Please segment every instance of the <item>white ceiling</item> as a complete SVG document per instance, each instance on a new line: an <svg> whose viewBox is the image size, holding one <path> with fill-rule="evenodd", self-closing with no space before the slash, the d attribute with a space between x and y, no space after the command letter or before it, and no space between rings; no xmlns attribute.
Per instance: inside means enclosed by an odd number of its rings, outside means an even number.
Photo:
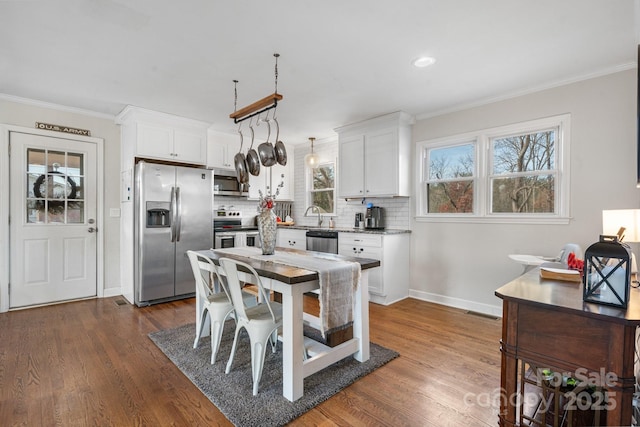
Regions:
<svg viewBox="0 0 640 427"><path fill-rule="evenodd" d="M575 80L634 67L637 59L639 0L267 0L41 0L0 0L0 93L113 115L117 114L128 104L204 121L223 132L233 132L237 127L229 117L234 109L234 79L238 80L238 109L274 92L274 52L280 53L278 90L284 97L277 110L282 139L287 143L304 143L308 137L331 137L333 128L398 110L424 117ZM421 54L436 57L436 64L426 69L413 68L410 61Z"/></svg>

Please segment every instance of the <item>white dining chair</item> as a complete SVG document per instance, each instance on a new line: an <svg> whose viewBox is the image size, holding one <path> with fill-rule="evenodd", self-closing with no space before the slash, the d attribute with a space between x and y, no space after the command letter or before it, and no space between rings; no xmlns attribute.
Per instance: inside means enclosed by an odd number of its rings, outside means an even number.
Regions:
<svg viewBox="0 0 640 427"><path fill-rule="evenodd" d="M226 368L226 373L230 373L237 346L238 336L242 328L246 329L250 340L253 389L253 396L257 395L266 353L267 344L270 343L273 354L276 350L278 328L282 326L282 304L269 300L269 294L265 289L257 272L248 264L229 258L220 258L220 264L224 269L227 278L228 290L234 305L236 320L236 327L234 340L231 352ZM244 272L252 276L250 282L256 284L260 296L258 305L249 308L244 302L241 289L242 285L238 272L238 266L243 267Z"/></svg>
<svg viewBox="0 0 640 427"><path fill-rule="evenodd" d="M200 315L200 322L196 324L196 334L193 346L194 350L198 345L208 316L210 322L211 352L211 364L214 364L220 344L225 322L229 317L233 317L233 305L230 298L225 278L219 274L218 268L210 258L192 251L187 251L187 255L190 261L196 284L196 290L202 302L202 309ZM256 297L248 293L242 292L242 297L246 300L248 305L255 304ZM219 285L218 293L214 291L214 276Z"/></svg>

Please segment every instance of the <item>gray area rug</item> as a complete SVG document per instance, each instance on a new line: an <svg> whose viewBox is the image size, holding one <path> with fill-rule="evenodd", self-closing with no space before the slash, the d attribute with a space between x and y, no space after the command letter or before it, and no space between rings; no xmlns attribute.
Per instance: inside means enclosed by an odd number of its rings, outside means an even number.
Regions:
<svg viewBox="0 0 640 427"><path fill-rule="evenodd" d="M192 348L195 335L195 324L189 324L173 329L160 331L149 334L150 338L165 354L217 407L235 426L279 426L290 422L318 404L326 400L342 389L398 356L398 353L371 342L369 362L361 363L349 357L305 379L303 397L295 402L289 402L282 394L282 343L278 343L278 348L275 354L268 350L257 397L252 395L252 386L249 339L244 329L241 333L232 369L228 375L224 372L231 348L235 324L230 319L225 325L221 346L214 365L210 365L210 337L202 337L197 349ZM318 338L312 330L305 330L305 334Z"/></svg>

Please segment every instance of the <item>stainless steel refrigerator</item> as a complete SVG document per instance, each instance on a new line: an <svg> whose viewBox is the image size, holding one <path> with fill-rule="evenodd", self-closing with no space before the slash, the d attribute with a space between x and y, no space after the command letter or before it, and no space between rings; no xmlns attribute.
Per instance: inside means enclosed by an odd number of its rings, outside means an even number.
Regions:
<svg viewBox="0 0 640 427"><path fill-rule="evenodd" d="M208 249L212 247L213 237L213 225L212 174L210 170L150 163L142 161L135 166L135 234L134 265L135 303L140 306L193 296L195 292L195 280L185 251Z"/></svg>

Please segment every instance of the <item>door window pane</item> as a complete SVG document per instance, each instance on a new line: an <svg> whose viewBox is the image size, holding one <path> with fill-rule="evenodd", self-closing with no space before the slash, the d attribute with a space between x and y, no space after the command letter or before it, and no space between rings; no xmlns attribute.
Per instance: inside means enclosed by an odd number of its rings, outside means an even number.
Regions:
<svg viewBox="0 0 640 427"><path fill-rule="evenodd" d="M84 202L80 202L76 201L77 202L68 202L67 215L67 223L84 223Z"/></svg>
<svg viewBox="0 0 640 427"><path fill-rule="evenodd" d="M27 149L26 207L27 223L83 223L85 217L83 200L86 196L83 191L84 185L84 154L34 149Z"/></svg>
<svg viewBox="0 0 640 427"><path fill-rule="evenodd" d="M67 174L72 175L85 175L84 168L83 155L74 153L67 153Z"/></svg>
<svg viewBox="0 0 640 427"><path fill-rule="evenodd" d="M46 172L46 168L45 166L46 162L45 155L46 157L45 150L32 149L28 149L27 154L27 160L28 164L27 167L27 171L34 173L41 174Z"/></svg>
<svg viewBox="0 0 640 427"><path fill-rule="evenodd" d="M47 151L47 167L49 172L59 172L64 173L66 169L65 153L56 151Z"/></svg>
<svg viewBox="0 0 640 427"><path fill-rule="evenodd" d="M42 216L44 201L27 200L27 223L36 224L34 223L43 222L44 218Z"/></svg>

